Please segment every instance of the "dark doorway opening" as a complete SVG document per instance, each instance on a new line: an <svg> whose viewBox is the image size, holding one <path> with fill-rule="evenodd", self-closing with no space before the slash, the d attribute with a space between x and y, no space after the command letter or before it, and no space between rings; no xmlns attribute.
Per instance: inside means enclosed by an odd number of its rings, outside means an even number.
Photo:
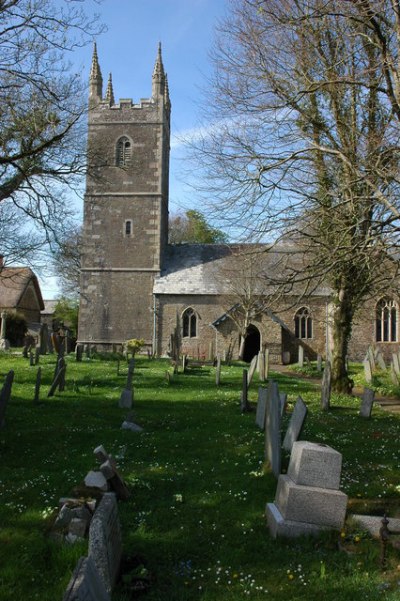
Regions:
<svg viewBox="0 0 400 601"><path fill-rule="evenodd" d="M251 325L247 329L247 334L244 347L243 360L246 362L250 362L254 356L258 354L260 350L260 341L261 339L259 330L255 326Z"/></svg>

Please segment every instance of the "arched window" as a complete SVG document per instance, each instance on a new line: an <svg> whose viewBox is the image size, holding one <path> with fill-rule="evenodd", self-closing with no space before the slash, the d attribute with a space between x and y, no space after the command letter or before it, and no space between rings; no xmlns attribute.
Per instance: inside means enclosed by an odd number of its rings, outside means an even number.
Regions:
<svg viewBox="0 0 400 601"><path fill-rule="evenodd" d="M122 136L117 142L116 149L116 165L119 167L128 167L131 163L131 142L126 136Z"/></svg>
<svg viewBox="0 0 400 601"><path fill-rule="evenodd" d="M296 338L303 339L311 339L313 335L313 329L312 318L309 311L307 307L302 307L295 313L295 334Z"/></svg>
<svg viewBox="0 0 400 601"><path fill-rule="evenodd" d="M184 312L182 316L182 333L183 337L187 337L192 338L197 336L197 316L192 308L187 308Z"/></svg>
<svg viewBox="0 0 400 601"><path fill-rule="evenodd" d="M377 303L376 310L376 342L397 342L397 324L398 320L397 316L398 308L397 304L393 299L383 298Z"/></svg>
<svg viewBox="0 0 400 601"><path fill-rule="evenodd" d="M132 221L130 220L126 220L125 223L125 236L129 237L130 236L132 235Z"/></svg>

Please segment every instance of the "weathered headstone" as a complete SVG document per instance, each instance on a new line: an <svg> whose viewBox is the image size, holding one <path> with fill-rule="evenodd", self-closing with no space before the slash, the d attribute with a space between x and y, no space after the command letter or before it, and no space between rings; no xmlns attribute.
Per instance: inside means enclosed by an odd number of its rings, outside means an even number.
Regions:
<svg viewBox="0 0 400 601"><path fill-rule="evenodd" d="M397 353L393 353L392 356L392 361L393 367L398 377L399 375L400 377L400 366L399 357Z"/></svg>
<svg viewBox="0 0 400 601"><path fill-rule="evenodd" d="M63 598L63 601L111 601L110 595L107 591L103 582L93 561L90 557L81 557L78 561Z"/></svg>
<svg viewBox="0 0 400 601"><path fill-rule="evenodd" d="M383 356L380 350L378 349L376 353L376 362L378 365L379 369L383 370L384 372L386 369L386 364Z"/></svg>
<svg viewBox="0 0 400 601"><path fill-rule="evenodd" d="M277 383L272 380L269 382L266 407L265 434L265 457L267 462L270 466L275 477L278 478L281 470L281 431L280 433L281 419L279 397L279 393Z"/></svg>
<svg viewBox="0 0 400 601"><path fill-rule="evenodd" d="M371 418L372 408L373 404L375 395L375 391L368 388L364 388L360 410L360 417Z"/></svg>
<svg viewBox="0 0 400 601"><path fill-rule="evenodd" d="M39 337L39 350L41 355L43 355L47 354L48 348L48 328L47 324L41 324L40 328Z"/></svg>
<svg viewBox="0 0 400 601"><path fill-rule="evenodd" d="M216 385L219 386L221 381L221 356L219 355L217 356L216 373Z"/></svg>
<svg viewBox="0 0 400 601"><path fill-rule="evenodd" d="M321 354L318 354L317 357L317 371L320 372L322 371L322 358Z"/></svg>
<svg viewBox="0 0 400 601"><path fill-rule="evenodd" d="M55 352L58 354L60 350L59 335L54 332L52 332L50 338L51 336L51 340L52 346Z"/></svg>
<svg viewBox="0 0 400 601"><path fill-rule="evenodd" d="M266 405L267 399L268 389L260 386L258 390L258 397L256 413L256 425L263 431L265 427Z"/></svg>
<svg viewBox="0 0 400 601"><path fill-rule="evenodd" d="M29 362L30 366L34 366L35 364L34 353L33 355L32 349L29 353Z"/></svg>
<svg viewBox="0 0 400 601"><path fill-rule="evenodd" d="M105 586L106 591L110 594L115 583L119 573L122 551L122 545L121 532L118 514L118 509L116 497L114 493L105 493L94 515L90 525L89 534L89 544L88 555L93 561Z"/></svg>
<svg viewBox="0 0 400 601"><path fill-rule="evenodd" d="M287 405L287 393L279 393L279 397L280 405L281 417L285 413Z"/></svg>
<svg viewBox="0 0 400 601"><path fill-rule="evenodd" d="M376 369L375 354L374 350L372 346L369 346L368 348L367 355L369 359L372 372L373 373Z"/></svg>
<svg viewBox="0 0 400 601"><path fill-rule="evenodd" d="M288 427L285 436L283 443L283 448L288 451L291 452L294 442L296 442L300 436L302 431L307 414L308 410L306 405L300 396L299 396L294 407Z"/></svg>
<svg viewBox="0 0 400 601"><path fill-rule="evenodd" d="M40 389L41 381L41 367L39 367L37 373L35 385L34 404L39 402Z"/></svg>
<svg viewBox="0 0 400 601"><path fill-rule="evenodd" d="M1 320L0 341L0 349L3 350L7 350L10 348L10 344L8 340L6 338L6 330L7 312L2 310L1 315Z"/></svg>
<svg viewBox="0 0 400 601"><path fill-rule="evenodd" d="M364 376L367 383L371 383L372 381L372 370L369 356L366 356L363 362L364 372Z"/></svg>
<svg viewBox="0 0 400 601"><path fill-rule="evenodd" d="M249 387L250 386L252 379L256 369L258 359L258 355L255 355L252 359L250 363L249 370L248 369L247 387Z"/></svg>
<svg viewBox="0 0 400 601"><path fill-rule="evenodd" d="M399 384L399 377L395 370L393 363L393 361L390 366L390 374L392 383L396 386L400 385Z"/></svg>
<svg viewBox="0 0 400 601"><path fill-rule="evenodd" d="M14 371L10 370L7 374L2 388L0 392L0 429L4 427L5 423L5 416L6 408L11 396L12 387L14 376Z"/></svg>
<svg viewBox="0 0 400 601"><path fill-rule="evenodd" d="M269 375L269 358L270 352L268 348L266 348L264 352L265 363L265 367L264 371L265 379L267 379Z"/></svg>
<svg viewBox="0 0 400 601"><path fill-rule="evenodd" d="M260 350L258 357L259 377L259 378L261 382L265 382L265 358L264 353Z"/></svg>
<svg viewBox="0 0 400 601"><path fill-rule="evenodd" d="M119 404L119 408L131 408L133 403L133 398L132 381L134 370L134 359L129 359L127 380L125 388L122 392L120 397Z"/></svg>
<svg viewBox="0 0 400 601"><path fill-rule="evenodd" d="M323 410L328 410L330 406L331 388L331 364L329 360L326 360L324 369L323 373L321 389L321 406Z"/></svg>
<svg viewBox="0 0 400 601"><path fill-rule="evenodd" d="M300 368L304 367L304 350L303 346L299 345L298 350L298 364Z"/></svg>
<svg viewBox="0 0 400 601"><path fill-rule="evenodd" d="M35 348L34 363L36 365L40 364L39 363L40 357L40 349L41 348L37 347Z"/></svg>

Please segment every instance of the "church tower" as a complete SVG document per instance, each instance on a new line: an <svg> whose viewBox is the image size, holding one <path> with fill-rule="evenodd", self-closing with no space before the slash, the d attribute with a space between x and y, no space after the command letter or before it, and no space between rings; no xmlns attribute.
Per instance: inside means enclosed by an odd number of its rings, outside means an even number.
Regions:
<svg viewBox="0 0 400 601"><path fill-rule="evenodd" d="M78 338L80 343L95 345L99 348L107 348L131 338L143 338L149 347L153 344L155 317L153 307L153 281L162 269L168 240L168 207L170 128L170 102L167 78L164 69L160 44L152 78L152 97L134 105L131 99L122 99L115 103L112 79L110 74L104 97L102 76L95 44L89 83L88 168L84 205L84 221L82 247L81 295Z"/></svg>

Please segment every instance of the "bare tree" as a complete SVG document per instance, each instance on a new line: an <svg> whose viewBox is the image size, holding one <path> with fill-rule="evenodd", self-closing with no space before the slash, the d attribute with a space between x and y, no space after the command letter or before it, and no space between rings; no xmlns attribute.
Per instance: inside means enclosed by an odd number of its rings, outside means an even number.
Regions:
<svg viewBox="0 0 400 601"><path fill-rule="evenodd" d="M395 106L397 96L390 92L390 81L397 82L393 61L389 67L384 45L374 24L374 18L393 40L399 23L396 3L335 0L231 0L232 13L221 26L214 54L215 77L212 83L213 99L208 105L214 112L215 122L196 149L196 160L202 160L207 173L208 195L211 187L216 210L223 213L225 220L240 224L247 235L290 240L299 256L270 282L285 292L302 283L304 296L324 282L331 287L333 314L333 388L338 391L348 391L351 386L345 362L354 316L364 302L379 289L395 283L398 271L395 255L398 245L399 185L399 126ZM372 3L374 10L372 17L367 9ZM389 18L384 12L390 5Z"/></svg>
<svg viewBox="0 0 400 601"><path fill-rule="evenodd" d="M77 0L54 2L50 0L5 0L0 5L0 226L5 223L12 212L18 217L20 232L25 234L25 249L32 241L31 250L36 251L38 243L51 242L72 211L60 189L79 189L86 164L83 114L86 110L86 87L79 74L74 72L68 62L68 53L90 41L101 29L97 24L97 17L88 16L83 9L83 3ZM10 254L17 254L15 245ZM29 232L34 224L35 234Z"/></svg>

